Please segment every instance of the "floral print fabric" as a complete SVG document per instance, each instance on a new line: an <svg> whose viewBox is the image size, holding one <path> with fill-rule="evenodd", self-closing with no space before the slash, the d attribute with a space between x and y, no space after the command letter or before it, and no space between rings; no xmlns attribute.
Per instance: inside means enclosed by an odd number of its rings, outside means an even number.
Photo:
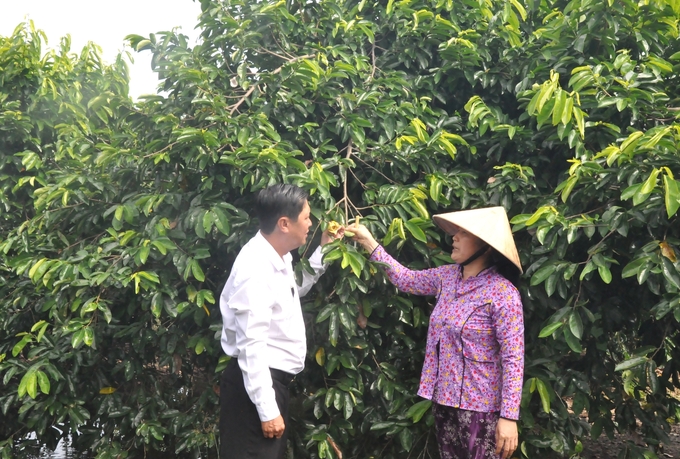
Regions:
<svg viewBox="0 0 680 459"><path fill-rule="evenodd" d="M479 412L500 412L500 417L518 420L523 376L524 354L524 328L521 298L516 288L493 267L483 271L476 276L463 280L461 266L454 264L418 271L410 270L399 263L380 246L371 254L371 260L387 264L386 273L392 283L400 290L412 294L438 296L438 301L430 317L425 357L418 394L441 405Z"/></svg>
<svg viewBox="0 0 680 459"><path fill-rule="evenodd" d="M496 426L499 418L498 413L487 413L462 410L435 404L433 404L433 415L435 419L435 429L440 451L441 459L499 459L499 455L495 454L496 442Z"/></svg>

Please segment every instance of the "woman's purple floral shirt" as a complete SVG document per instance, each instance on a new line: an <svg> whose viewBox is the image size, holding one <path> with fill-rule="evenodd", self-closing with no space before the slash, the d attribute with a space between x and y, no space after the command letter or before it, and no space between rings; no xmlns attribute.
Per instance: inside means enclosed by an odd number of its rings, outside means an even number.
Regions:
<svg viewBox="0 0 680 459"><path fill-rule="evenodd" d="M425 357L418 394L439 404L468 410L486 412L500 412L500 417L518 420L523 377L524 353L524 328L521 298L516 288L493 268L486 269L474 277L463 280L461 267L455 264L419 271L410 270L399 263L380 246L371 254L371 260L387 264L386 272L390 280L399 290L418 295L438 295L438 301L430 317Z"/></svg>

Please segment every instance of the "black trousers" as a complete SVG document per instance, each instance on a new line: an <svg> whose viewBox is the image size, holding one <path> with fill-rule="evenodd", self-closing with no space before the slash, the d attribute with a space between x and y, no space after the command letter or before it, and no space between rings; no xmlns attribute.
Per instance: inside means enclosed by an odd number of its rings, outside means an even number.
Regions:
<svg viewBox="0 0 680 459"><path fill-rule="evenodd" d="M289 428L289 416L288 412L289 396L288 386L294 376L278 370L271 370L273 385L279 410L285 422L286 428L281 438L264 438L261 423L255 406L251 401L245 389L241 370L235 357L229 363L227 368L222 372L220 390L220 459L284 459L287 442L287 435Z"/></svg>

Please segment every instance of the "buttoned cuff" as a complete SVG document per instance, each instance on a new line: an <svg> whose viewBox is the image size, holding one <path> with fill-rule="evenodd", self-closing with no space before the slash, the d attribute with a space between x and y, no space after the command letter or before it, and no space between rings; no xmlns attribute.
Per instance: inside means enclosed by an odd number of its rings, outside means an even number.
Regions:
<svg viewBox="0 0 680 459"><path fill-rule="evenodd" d="M517 421L519 418L519 409L512 409L502 408L500 413L500 417L509 420Z"/></svg>
<svg viewBox="0 0 680 459"><path fill-rule="evenodd" d="M385 251L382 245L378 244L371 253L369 257L370 262L371 261L383 261L383 256L385 253Z"/></svg>
<svg viewBox="0 0 680 459"><path fill-rule="evenodd" d="M323 261L322 246L318 246L309 258L309 262L311 267L315 269L315 271L321 270L322 273L325 269L330 265L328 263L324 263Z"/></svg>
<svg viewBox="0 0 680 459"><path fill-rule="evenodd" d="M259 417L262 422L270 421L278 417L280 413L276 400L270 401L272 402L266 401L256 405L257 412Z"/></svg>

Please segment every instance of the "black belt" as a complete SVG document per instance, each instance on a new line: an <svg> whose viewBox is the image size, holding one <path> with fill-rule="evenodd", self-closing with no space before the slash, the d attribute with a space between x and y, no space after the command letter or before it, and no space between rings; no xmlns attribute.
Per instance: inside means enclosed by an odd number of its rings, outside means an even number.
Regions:
<svg viewBox="0 0 680 459"><path fill-rule="evenodd" d="M296 375L285 372L281 370L270 368L272 378L287 387L292 382Z"/></svg>
<svg viewBox="0 0 680 459"><path fill-rule="evenodd" d="M285 372L281 370L270 368L270 372L273 379L279 382L287 387L292 382L296 375ZM237 368L240 373L240 369L238 365L238 360L236 357L232 357L228 364L226 368L231 368L234 372Z"/></svg>

